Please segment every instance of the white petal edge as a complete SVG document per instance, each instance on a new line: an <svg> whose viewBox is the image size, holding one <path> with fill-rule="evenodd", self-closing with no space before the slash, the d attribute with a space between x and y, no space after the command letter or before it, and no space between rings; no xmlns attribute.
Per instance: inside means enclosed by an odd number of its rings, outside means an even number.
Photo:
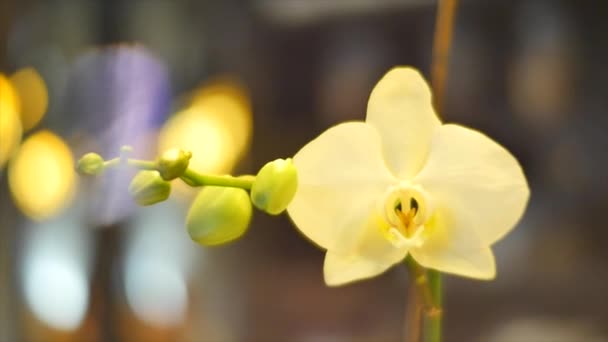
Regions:
<svg viewBox="0 0 608 342"><path fill-rule="evenodd" d="M480 132L457 125L447 124L437 130L433 140L428 161L414 181L432 195L434 201L454 212L455 229L474 229L483 243L488 246L500 239L515 226L523 214L529 198L529 190L523 170L516 159L503 147Z"/></svg>
<svg viewBox="0 0 608 342"><path fill-rule="evenodd" d="M496 274L496 269L494 256L490 247L482 247L480 248L461 251L455 250L446 250L442 253L432 254L412 250L411 253L413 258L421 265L427 268L434 269L439 271L456 275L466 277L482 280L491 280L495 278Z"/></svg>
<svg viewBox="0 0 608 342"><path fill-rule="evenodd" d="M373 277L382 273L405 258L408 252L407 248L397 248L387 239L386 232L389 228L383 217L376 212L372 210L360 235L357 236L352 248L348 253L340 253L330 250L327 252L324 265L324 273L326 284L330 286L337 286L356 281Z"/></svg>
<svg viewBox="0 0 608 342"><path fill-rule="evenodd" d="M377 128L383 140L383 153L389 167L395 176L401 179L410 179L417 174L422 167L427 157L433 133L441 124L432 106L431 92L428 85L422 76L416 69L409 67L398 67L391 70L380 80L371 93L368 103L366 122Z"/></svg>
<svg viewBox="0 0 608 342"><path fill-rule="evenodd" d="M325 283L329 286L339 286L377 276L383 273L395 264L393 263L380 263L375 260L366 258L355 254L349 255L342 255L327 251L324 263L324 277Z"/></svg>
<svg viewBox="0 0 608 342"><path fill-rule="evenodd" d="M292 158L298 173L298 188L294 197L288 208L288 213L299 230L307 237L322 248L338 250L349 250L349 244L359 236L367 221L371 207L385 191L387 187L395 181L382 158L380 137L374 128L362 122L348 122L330 128L305 146Z"/></svg>
<svg viewBox="0 0 608 342"><path fill-rule="evenodd" d="M484 245L474 231L454 225L453 219L454 215L448 210L442 208L437 210L433 217L427 224L425 231L426 240L421 247L412 248L410 252L415 261L425 267L461 276L485 280L489 280L495 278L496 270L494 256L489 246Z"/></svg>

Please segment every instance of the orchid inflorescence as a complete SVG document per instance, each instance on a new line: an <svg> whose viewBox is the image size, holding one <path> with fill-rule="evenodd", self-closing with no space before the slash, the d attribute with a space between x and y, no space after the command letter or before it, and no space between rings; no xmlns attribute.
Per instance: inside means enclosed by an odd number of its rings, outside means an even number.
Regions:
<svg viewBox="0 0 608 342"><path fill-rule="evenodd" d="M277 215L284 211L294 195L297 187L297 173L291 159L277 159L266 164L256 176L248 175L237 177L226 175L213 175L201 174L189 167L189 162L192 156L191 152L176 148L165 151L154 161L133 159L128 156L132 149L125 145L121 150L121 156L107 161L95 153L86 153L77 163L76 168L81 174L94 176L102 174L107 169L121 165L131 166L141 170L133 177L129 187L129 192L136 203L142 206L148 206L167 200L171 191L171 181L178 178L188 185L194 187L204 186L192 203L187 215L186 224L191 238L198 243L208 246L221 244L232 241L242 236L248 229L252 213L252 205L260 210L272 215Z"/></svg>
<svg viewBox="0 0 608 342"><path fill-rule="evenodd" d="M512 229L523 214L529 195L526 179L518 162L507 150L480 132L455 124L442 124L432 106L430 89L418 71L409 67L398 67L391 70L379 81L370 96L366 121L342 123L330 128L305 146L291 159L279 159L268 163L254 176L204 175L189 168L190 152L179 149L166 150L154 162L127 158L128 148L123 149L120 157L106 161L98 154L88 153L78 161L77 169L84 174L95 175L110 167L123 163L142 169L132 180L128 190L139 205L151 205L167 199L171 190L170 181L179 178L192 187L204 186L191 206L187 219L188 230L193 240L205 245L214 245L231 241L245 233L251 217L252 206L275 216L286 209L299 231L327 252L324 267L325 280L328 285L338 285L378 275L409 256L422 266L444 272L480 279L492 279L495 275L494 257L490 247Z"/></svg>

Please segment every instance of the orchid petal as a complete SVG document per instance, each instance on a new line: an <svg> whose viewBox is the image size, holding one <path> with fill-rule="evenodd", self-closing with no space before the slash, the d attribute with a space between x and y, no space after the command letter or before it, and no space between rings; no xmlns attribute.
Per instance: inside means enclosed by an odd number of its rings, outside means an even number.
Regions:
<svg viewBox="0 0 608 342"><path fill-rule="evenodd" d="M472 278L488 280L494 278L496 273L494 257L490 247L486 246L474 232L454 225L455 214L447 209L438 209L431 219L424 228L426 240L420 247L411 248L410 252L413 258L424 267L438 270L444 272Z"/></svg>
<svg viewBox="0 0 608 342"><path fill-rule="evenodd" d="M404 259L408 252L407 248L399 248L393 245L387 237L388 225L380 215L373 211L371 212L365 225L364 229L361 229L361 234L357 236L352 248L348 253L340 253L330 250L327 252L324 265L324 274L326 283L331 286L343 285L343 284L376 276L384 272L392 266Z"/></svg>
<svg viewBox="0 0 608 342"><path fill-rule="evenodd" d="M293 161L298 171L298 188L294 198L288 208L288 213L301 232L314 242L325 249L349 250L349 242L354 240L365 226L371 206L394 180L382 159L380 137L374 128L362 122L349 122L332 127L305 146L294 156Z"/></svg>
<svg viewBox="0 0 608 342"><path fill-rule="evenodd" d="M377 128L382 138L384 158L395 176L401 179L410 179L417 174L422 167L427 157L433 133L441 124L432 106L431 93L426 82L417 70L407 67L399 67L391 70L380 80L371 93L368 104L366 122Z"/></svg>
<svg viewBox="0 0 608 342"><path fill-rule="evenodd" d="M425 190L433 195L433 201L453 211L454 229L474 230L485 246L489 246L501 238L512 229L523 215L529 196L529 191L525 176L517 160L504 148L481 133L461 126L449 124L441 127L436 133L433 140L429 158L424 168L416 178L415 182L422 185Z"/></svg>

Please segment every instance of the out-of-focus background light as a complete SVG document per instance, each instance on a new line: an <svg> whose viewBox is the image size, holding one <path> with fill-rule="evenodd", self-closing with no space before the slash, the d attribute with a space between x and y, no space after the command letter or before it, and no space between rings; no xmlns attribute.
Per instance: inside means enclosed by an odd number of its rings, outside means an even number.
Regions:
<svg viewBox="0 0 608 342"><path fill-rule="evenodd" d="M123 267L124 288L127 302L137 318L151 326L168 327L183 324L188 312L190 298L188 285L198 250L184 231L185 219L185 210L174 202L170 200L151 208L144 208L139 212L128 230L126 241L126 250Z"/></svg>
<svg viewBox="0 0 608 342"><path fill-rule="evenodd" d="M16 91L10 82L4 75L0 73L0 170L13 154L20 142L22 134L22 125L19 117L20 105L19 99Z"/></svg>
<svg viewBox="0 0 608 342"><path fill-rule="evenodd" d="M166 64L146 48L138 44L123 44L106 48L89 50L76 58L70 69L63 101L65 108L64 116L70 118L71 125L66 125L70 133L94 142L98 153L108 159L117 156L122 145L130 145L134 147L132 157L152 159L156 152L156 139L158 130L165 121L170 109L171 97L171 86ZM102 225L110 225L126 218L136 207L126 190L133 174L132 172L108 172L103 179L103 186L98 188L97 195L93 197L92 214L94 221ZM83 148L78 148L79 153L89 152Z"/></svg>
<svg viewBox="0 0 608 342"><path fill-rule="evenodd" d="M69 262L49 256L43 256L31 261L25 270L24 288L26 299L33 311L41 320L58 329L65 330L72 330L78 327L86 311L88 298L88 284L85 275L77 268Z"/></svg>
<svg viewBox="0 0 608 342"><path fill-rule="evenodd" d="M50 131L44 130L33 134L26 139L18 150L14 158L9 165L9 182L11 193L18 208L28 217L35 220L43 220L51 217L70 205L77 186L77 180L74 170L74 160L71 150L61 138Z"/></svg>
<svg viewBox="0 0 608 342"><path fill-rule="evenodd" d="M242 157L247 150L251 135L252 127L252 114L248 96L245 90L235 82L221 81L198 88L187 97L185 106L173 115L162 128L159 135L159 152L175 147L181 148L192 152L191 167L200 172L221 174L228 173ZM182 185L177 189L184 190Z"/></svg>
<svg viewBox="0 0 608 342"><path fill-rule="evenodd" d="M48 102L48 95L46 85L39 73L34 68L23 68L11 75L10 79L19 96L21 105L20 112L21 123L24 131L28 131L38 124L42 119L47 110Z"/></svg>
<svg viewBox="0 0 608 342"><path fill-rule="evenodd" d="M90 232L82 229L81 220L77 215L78 209L72 209L56 219L47 221L43 223L31 223L23 227L25 231L23 246L18 262L20 266L20 280L25 300L29 308L36 318L53 329L69 331L77 329L83 320L89 306L90 288L89 281L93 251Z"/></svg>
<svg viewBox="0 0 608 342"><path fill-rule="evenodd" d="M225 134L229 140L227 147L228 154L234 154L236 159L240 157L246 152L252 133L252 111L248 92L243 85L235 81L222 80L197 89L193 94L192 102L190 106L198 109L202 112L209 116L213 116L221 120L225 129ZM234 167L232 163L229 168Z"/></svg>
<svg viewBox="0 0 608 342"><path fill-rule="evenodd" d="M131 260L125 273L125 281L127 300L131 308L140 319L152 325L165 326L172 326L181 323L186 315L188 296L187 281L179 270L175 269L174 263L159 259L146 256L135 265Z"/></svg>
<svg viewBox="0 0 608 342"><path fill-rule="evenodd" d="M71 118L74 124L70 128L73 133L95 136L103 148L102 155L115 155L122 145L134 145L151 131L157 130L166 119L171 101L171 87L168 73L165 63L143 46L136 44L122 44L105 48L89 50L76 58L69 72L65 94L63 99L66 110L65 116ZM149 150L138 151L151 156L156 152L153 143L141 144Z"/></svg>

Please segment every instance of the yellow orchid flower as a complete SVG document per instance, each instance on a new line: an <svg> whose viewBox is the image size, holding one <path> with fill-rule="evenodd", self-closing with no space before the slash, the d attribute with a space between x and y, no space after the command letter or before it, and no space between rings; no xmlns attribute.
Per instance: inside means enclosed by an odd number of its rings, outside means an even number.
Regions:
<svg viewBox="0 0 608 342"><path fill-rule="evenodd" d="M301 232L318 245L327 250L324 263L325 282L331 287L378 275L410 255L422 266L444 272L480 279L495 278L495 262L491 246L513 228L524 212L529 196L527 181L517 160L504 148L480 132L454 124L441 124L432 106L430 89L418 71L408 67L398 67L389 71L379 82L370 95L365 122L346 122L332 127L302 148L293 158L299 176L297 193L288 208L288 213Z"/></svg>

